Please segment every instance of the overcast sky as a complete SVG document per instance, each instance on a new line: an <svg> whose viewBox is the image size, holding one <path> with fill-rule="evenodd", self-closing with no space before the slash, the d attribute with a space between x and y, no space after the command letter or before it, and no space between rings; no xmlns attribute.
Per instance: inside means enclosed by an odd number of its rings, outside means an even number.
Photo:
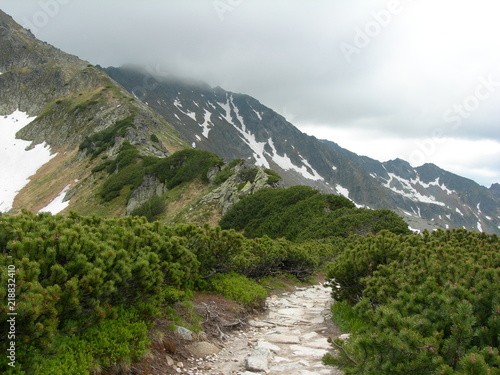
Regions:
<svg viewBox="0 0 500 375"><path fill-rule="evenodd" d="M37 37L92 63L104 66L119 66L132 63L144 65L159 74L170 73L203 80L214 86L220 85L227 90L251 95L284 116L301 130L316 137L329 139L350 150L383 161L400 157L415 166L430 162L454 173L470 178L487 187L500 180L500 24L500 3L492 0L156 0L3 0L0 7L22 25L31 29Z"/></svg>

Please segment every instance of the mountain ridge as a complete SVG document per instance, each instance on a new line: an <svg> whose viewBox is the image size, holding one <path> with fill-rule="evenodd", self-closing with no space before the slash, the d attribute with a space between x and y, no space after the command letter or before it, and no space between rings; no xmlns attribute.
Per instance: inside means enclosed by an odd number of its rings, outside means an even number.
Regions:
<svg viewBox="0 0 500 375"><path fill-rule="evenodd" d="M227 160L242 157L258 165L276 170L283 178L284 183L289 185L302 184L314 187L324 192L344 195L354 201L357 205L376 209L389 208L400 214L416 229L424 229L464 227L468 229L500 233L500 202L493 192L471 180L451 173L431 164L427 164L414 168L406 161L399 159L383 162L351 152L330 141L321 140L303 133L283 117L250 96L226 91L220 87L211 88L207 83L184 84L182 79L164 78L126 67L118 68L111 67L102 69L110 76L131 92L143 82L149 82L148 89L137 93L140 99L160 114L185 136L192 146L213 152Z"/></svg>
<svg viewBox="0 0 500 375"><path fill-rule="evenodd" d="M114 175L94 172L114 165L112 161L127 154L128 145L137 150L137 158L151 157L164 158L180 150L192 148L210 151L228 162L234 159L243 159L263 170L275 170L282 178L282 186L307 185L326 193L335 193L351 199L358 207L391 209L405 218L412 228L423 229L464 227L468 229L500 233L500 195L495 185L488 189L430 164L415 168L402 160L383 162L357 155L329 141L323 141L302 132L280 115L249 95L230 92L220 87L213 88L203 82L163 76L144 69L95 67L87 62L36 39L31 33L14 22L11 17L0 11L0 115L9 116L17 110L36 118L17 132L17 137L32 142L27 151L41 144L54 156L30 178L30 182L17 194L13 207L15 212L22 208L38 212L65 192L63 200L72 208L119 215L126 211L127 202L104 204L95 198L101 185Z"/></svg>

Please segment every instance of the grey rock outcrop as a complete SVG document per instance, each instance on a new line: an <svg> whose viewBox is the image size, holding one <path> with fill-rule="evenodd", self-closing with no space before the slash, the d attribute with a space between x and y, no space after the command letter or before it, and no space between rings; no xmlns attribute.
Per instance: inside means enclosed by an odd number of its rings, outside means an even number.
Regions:
<svg viewBox="0 0 500 375"><path fill-rule="evenodd" d="M234 205L240 201L241 197L251 194L263 188L270 187L268 182L269 176L263 168L242 161L231 169L232 175L218 187L202 199L200 204L207 204L214 203L220 207L222 215L228 212Z"/></svg>
<svg viewBox="0 0 500 375"><path fill-rule="evenodd" d="M125 215L129 214L153 197L163 195L167 190L165 183L161 183L156 176L146 175L144 178L143 183L134 191L130 197L125 211Z"/></svg>

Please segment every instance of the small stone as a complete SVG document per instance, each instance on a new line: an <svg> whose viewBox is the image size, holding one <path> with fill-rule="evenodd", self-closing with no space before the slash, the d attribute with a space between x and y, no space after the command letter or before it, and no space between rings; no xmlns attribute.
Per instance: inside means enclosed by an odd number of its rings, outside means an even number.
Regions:
<svg viewBox="0 0 500 375"><path fill-rule="evenodd" d="M175 363L173 359L169 356L167 355L166 357L167 365L171 367L173 367Z"/></svg>
<svg viewBox="0 0 500 375"><path fill-rule="evenodd" d="M193 333L189 329L179 326L176 329L176 333L183 339L187 341L193 341Z"/></svg>

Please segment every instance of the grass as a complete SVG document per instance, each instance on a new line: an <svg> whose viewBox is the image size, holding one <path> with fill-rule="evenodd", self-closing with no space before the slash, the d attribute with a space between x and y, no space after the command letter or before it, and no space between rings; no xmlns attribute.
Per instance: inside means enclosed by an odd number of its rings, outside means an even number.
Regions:
<svg viewBox="0 0 500 375"><path fill-rule="evenodd" d="M239 274L232 273L230 274L218 274L209 280L214 291L223 296L242 304L246 307L251 309L263 307L266 299L268 295L267 291L263 286L258 284L255 280L249 279L244 276Z"/></svg>
<svg viewBox="0 0 500 375"><path fill-rule="evenodd" d="M359 316L351 305L346 301L337 301L331 305L332 318L335 324L341 331L355 333L367 325Z"/></svg>

